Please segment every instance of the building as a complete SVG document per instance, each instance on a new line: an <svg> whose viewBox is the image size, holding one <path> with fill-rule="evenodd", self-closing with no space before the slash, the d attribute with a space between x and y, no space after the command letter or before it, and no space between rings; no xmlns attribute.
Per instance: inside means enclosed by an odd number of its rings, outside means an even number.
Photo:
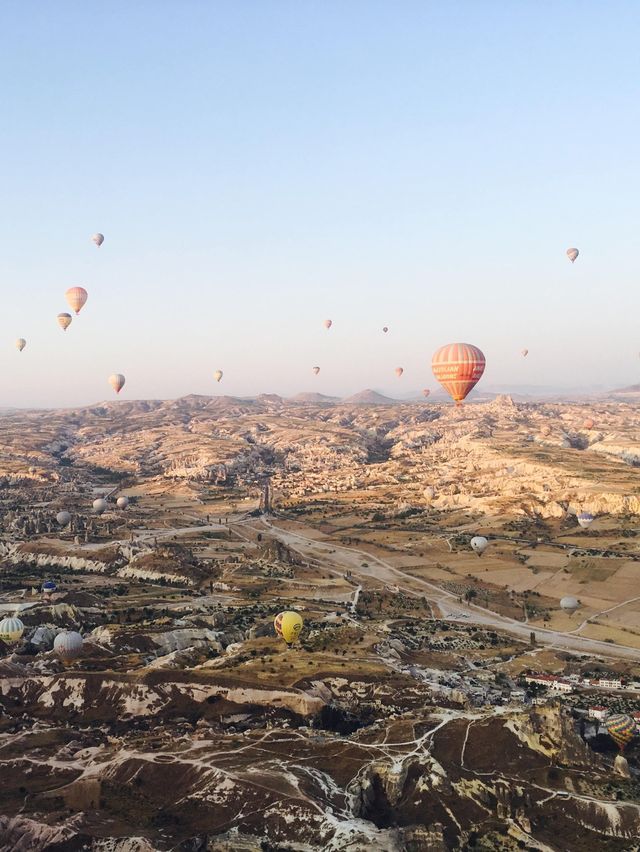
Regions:
<svg viewBox="0 0 640 852"><path fill-rule="evenodd" d="M567 693L572 692L574 688L574 684L567 680L556 675L540 674L532 674L530 675L525 675L525 681L530 684L533 683L558 692Z"/></svg>
<svg viewBox="0 0 640 852"><path fill-rule="evenodd" d="M591 681L591 685L602 689L606 689L617 690L622 689L623 684L621 679L615 678L599 678L601 679Z"/></svg>
<svg viewBox="0 0 640 852"><path fill-rule="evenodd" d="M595 720L599 722L603 722L607 718L609 714L609 709L601 705L596 705L588 709L588 718Z"/></svg>

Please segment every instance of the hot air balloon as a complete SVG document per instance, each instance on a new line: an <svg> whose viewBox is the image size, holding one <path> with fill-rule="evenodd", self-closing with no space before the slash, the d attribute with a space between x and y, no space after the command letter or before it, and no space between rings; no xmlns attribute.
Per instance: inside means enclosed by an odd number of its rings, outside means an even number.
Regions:
<svg viewBox="0 0 640 852"><path fill-rule="evenodd" d="M549 436L551 433L551 428L546 424L541 427L541 434L544 436Z"/></svg>
<svg viewBox="0 0 640 852"><path fill-rule="evenodd" d="M109 377L108 381L111 386L115 391L118 395L125 383L125 379L124 375L120 374L113 374Z"/></svg>
<svg viewBox="0 0 640 852"><path fill-rule="evenodd" d="M473 550L478 556L482 556L482 555L487 548L489 543L486 537L480 536L475 536L470 540L470 545Z"/></svg>
<svg viewBox="0 0 640 852"><path fill-rule="evenodd" d="M560 601L560 606L563 610L572 614L577 610L580 606L578 599L573 596L564 596Z"/></svg>
<svg viewBox="0 0 640 852"><path fill-rule="evenodd" d="M104 236L100 233L95 233L90 238L93 243L98 247L100 247L104 241Z"/></svg>
<svg viewBox="0 0 640 852"><path fill-rule="evenodd" d="M330 319L325 319L323 325L324 323L324 326L327 330L331 328L332 324L332 320Z"/></svg>
<svg viewBox="0 0 640 852"><path fill-rule="evenodd" d="M16 348L21 352L25 347L26 345L26 340L23 338L18 338L15 343Z"/></svg>
<svg viewBox="0 0 640 852"><path fill-rule="evenodd" d="M608 717L605 723L607 731L618 747L621 753L634 737L636 730L636 724L633 718L626 714L618 713Z"/></svg>
<svg viewBox="0 0 640 852"><path fill-rule="evenodd" d="M427 398L428 398L430 394L430 390L426 388L422 391L424 397Z"/></svg>
<svg viewBox="0 0 640 852"><path fill-rule="evenodd" d="M577 520L580 526L585 529L591 526L594 520L594 516L590 513L586 512L582 512L577 515Z"/></svg>
<svg viewBox="0 0 640 852"><path fill-rule="evenodd" d="M398 367L396 368L395 369L395 373L397 377L401 377L404 371L402 367Z"/></svg>
<svg viewBox="0 0 640 852"><path fill-rule="evenodd" d="M384 326L382 330L383 330L383 333L388 333L388 329L389 330L387 326Z"/></svg>
<svg viewBox="0 0 640 852"><path fill-rule="evenodd" d="M125 496L118 497L116 502L117 508L123 510L127 508L129 504L129 498Z"/></svg>
<svg viewBox="0 0 640 852"><path fill-rule="evenodd" d="M594 422L592 419L588 418L583 423L583 428L587 430L592 430L594 427Z"/></svg>
<svg viewBox="0 0 640 852"><path fill-rule="evenodd" d="M443 346L434 353L432 360L432 370L437 380L457 404L459 406L482 376L484 371L486 362L483 354L480 349L473 345L464 343L454 343Z"/></svg>
<svg viewBox="0 0 640 852"><path fill-rule="evenodd" d="M223 376L223 372L220 370L216 370L214 374L214 379L218 382L220 382Z"/></svg>
<svg viewBox="0 0 640 852"><path fill-rule="evenodd" d="M320 367L318 366L314 366L312 369L315 375L318 375L320 371Z"/></svg>
<svg viewBox="0 0 640 852"><path fill-rule="evenodd" d="M0 640L7 644L16 644L21 638L25 629L23 622L18 617L6 617L0 621Z"/></svg>
<svg viewBox="0 0 640 852"><path fill-rule="evenodd" d="M303 619L296 611L283 611L276 616L274 620L274 626L277 634L289 645L298 638L303 626Z"/></svg>
<svg viewBox="0 0 640 852"><path fill-rule="evenodd" d="M65 297L70 307L78 314L86 302L88 297L87 291L83 288L79 286L70 288L65 292Z"/></svg>
<svg viewBox="0 0 640 852"><path fill-rule="evenodd" d="M433 500L435 497L435 492L436 494L434 487L430 486L426 486L423 492L425 498L429 501Z"/></svg>
<svg viewBox="0 0 640 852"><path fill-rule="evenodd" d="M92 506L94 512L99 515L103 514L108 508L108 504L106 500L102 498L97 498L99 499L94 500Z"/></svg>
<svg viewBox="0 0 640 852"><path fill-rule="evenodd" d="M57 585L53 580L47 580L42 583L41 591L46 594L50 594L54 593L57 589Z"/></svg>
<svg viewBox="0 0 640 852"><path fill-rule="evenodd" d="M70 523L71 519L71 514L66 511L61 511L56 515L56 519L57 523L61 526L65 526Z"/></svg>
<svg viewBox="0 0 640 852"><path fill-rule="evenodd" d="M571 248L567 249L566 253L571 262L574 263L579 254L579 250L576 248Z"/></svg>
<svg viewBox="0 0 640 852"><path fill-rule="evenodd" d="M72 321L72 316L68 313L64 312L58 314L57 319L58 323L62 329L66 331Z"/></svg>
<svg viewBox="0 0 640 852"><path fill-rule="evenodd" d="M64 630L57 634L54 640L53 647L54 652L64 661L70 661L77 658L81 655L83 646L83 641L82 637L78 632L70 630Z"/></svg>
<svg viewBox="0 0 640 852"><path fill-rule="evenodd" d="M529 350L527 348L523 348L521 351L522 356L526 358L528 354Z"/></svg>

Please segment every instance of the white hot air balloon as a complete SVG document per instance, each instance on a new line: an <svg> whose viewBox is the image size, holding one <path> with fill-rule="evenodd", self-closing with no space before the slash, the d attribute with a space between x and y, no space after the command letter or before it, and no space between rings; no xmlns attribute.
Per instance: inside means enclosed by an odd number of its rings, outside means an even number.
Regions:
<svg viewBox="0 0 640 852"><path fill-rule="evenodd" d="M111 386L118 395L125 384L125 379L124 375L120 374L113 374L109 377L108 381Z"/></svg>
<svg viewBox="0 0 640 852"><path fill-rule="evenodd" d="M0 621L0 640L6 644L16 644L21 638L25 629L23 622L18 617L7 617Z"/></svg>
<svg viewBox="0 0 640 852"><path fill-rule="evenodd" d="M223 377L223 371L217 369L214 373L214 379L218 382L220 382Z"/></svg>
<svg viewBox="0 0 640 852"><path fill-rule="evenodd" d="M568 612L572 614L574 612L579 608L580 604L577 598L573 596L564 596L560 601L560 606L563 610Z"/></svg>
<svg viewBox="0 0 640 852"><path fill-rule="evenodd" d="M324 326L327 330L331 328L332 324L332 320L330 319L326 319L323 324Z"/></svg>
<svg viewBox="0 0 640 852"><path fill-rule="evenodd" d="M72 317L71 314L64 312L57 314L57 320L59 325L64 331L68 328L72 321Z"/></svg>
<svg viewBox="0 0 640 852"><path fill-rule="evenodd" d="M127 508L129 504L129 498L125 496L121 496L117 498L116 504L119 509L123 510Z"/></svg>
<svg viewBox="0 0 640 852"><path fill-rule="evenodd" d="M77 286L68 289L65 294L65 297L70 307L78 314L88 299L88 293L83 287Z"/></svg>
<svg viewBox="0 0 640 852"><path fill-rule="evenodd" d="M92 506L93 510L96 514L101 515L107 510L108 506L107 501L103 498L99 498L94 500Z"/></svg>
<svg viewBox="0 0 640 852"><path fill-rule="evenodd" d="M94 233L90 238L93 243L98 247L100 247L104 241L104 235L100 233Z"/></svg>
<svg viewBox="0 0 640 852"><path fill-rule="evenodd" d="M70 661L77 658L81 655L83 647L83 641L82 637L78 632L69 630L64 630L57 634L54 640L53 647L54 652L64 661Z"/></svg>
<svg viewBox="0 0 640 852"><path fill-rule="evenodd" d="M526 358L528 354L529 350L527 348L523 348L521 351L522 356Z"/></svg>
<svg viewBox="0 0 640 852"><path fill-rule="evenodd" d="M21 352L25 348L26 344L26 340L23 338L17 338L15 344L16 348Z"/></svg>
<svg viewBox="0 0 640 852"><path fill-rule="evenodd" d="M581 528L586 529L590 527L594 520L594 516L590 513L584 511L577 515L577 521Z"/></svg>
<svg viewBox="0 0 640 852"><path fill-rule="evenodd" d="M573 247L568 249L567 249L566 253L571 262L574 263L577 258L579 254L579 250L577 248Z"/></svg>
<svg viewBox="0 0 640 852"><path fill-rule="evenodd" d="M489 543L486 537L480 536L475 536L470 540L470 545L474 552L479 556L483 554L487 548Z"/></svg>
<svg viewBox="0 0 640 852"><path fill-rule="evenodd" d="M71 514L67 511L61 511L56 515L56 519L57 523L61 526L65 526L69 524L71 520Z"/></svg>

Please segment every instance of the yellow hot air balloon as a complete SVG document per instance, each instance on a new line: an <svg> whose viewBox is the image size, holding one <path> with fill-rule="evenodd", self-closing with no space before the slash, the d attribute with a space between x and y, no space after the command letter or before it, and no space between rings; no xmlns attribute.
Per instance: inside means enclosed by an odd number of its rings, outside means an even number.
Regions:
<svg viewBox="0 0 640 852"><path fill-rule="evenodd" d="M395 369L395 373L397 377L401 377L404 371L402 367L398 367Z"/></svg>
<svg viewBox="0 0 640 852"><path fill-rule="evenodd" d="M57 319L59 325L64 331L68 328L72 321L72 317L69 313L63 312L58 314Z"/></svg>
<svg viewBox="0 0 640 852"><path fill-rule="evenodd" d="M18 338L15 343L16 347L20 352L25 348L26 344L26 340L23 338Z"/></svg>
<svg viewBox="0 0 640 852"><path fill-rule="evenodd" d="M276 616L274 620L274 626L277 634L289 645L298 639L303 626L303 620L299 613L292 611L283 611Z"/></svg>
<svg viewBox="0 0 640 852"><path fill-rule="evenodd" d="M78 314L86 302L88 297L88 292L82 287L71 287L65 292L65 297L70 307Z"/></svg>
<svg viewBox="0 0 640 852"><path fill-rule="evenodd" d="M220 370L216 370L214 374L214 379L218 382L220 382L223 376L223 372Z"/></svg>
<svg viewBox="0 0 640 852"><path fill-rule="evenodd" d="M125 383L125 379L124 375L120 374L113 374L109 377L108 382L118 395Z"/></svg>

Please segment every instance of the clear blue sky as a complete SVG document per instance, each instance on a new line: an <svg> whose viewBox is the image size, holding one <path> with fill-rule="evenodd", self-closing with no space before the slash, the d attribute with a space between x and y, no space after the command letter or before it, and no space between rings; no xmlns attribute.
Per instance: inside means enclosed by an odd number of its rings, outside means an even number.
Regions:
<svg viewBox="0 0 640 852"><path fill-rule="evenodd" d="M184 394L318 391L345 394L369 386L395 393L434 385L429 363L433 349L455 339L476 343L488 356L485 384L623 385L640 380L639 271L640 6L635 2L545 2L393 0L217 2L181 0L93 3L8 1L0 7L1 150L0 233L0 405L79 405L110 397L107 376L114 371L127 375L124 398L171 397ZM65 334L55 324L68 286L86 286L90 302ZM582 254L572 267L564 253L573 244ZM107 237L99 251L88 240L95 230ZM29 340L23 354L13 348L17 335ZM218 367L226 373L220 386L211 377ZM325 316L335 321L330 333L321 328ZM406 372L399 382L392 371L401 364Z"/></svg>

